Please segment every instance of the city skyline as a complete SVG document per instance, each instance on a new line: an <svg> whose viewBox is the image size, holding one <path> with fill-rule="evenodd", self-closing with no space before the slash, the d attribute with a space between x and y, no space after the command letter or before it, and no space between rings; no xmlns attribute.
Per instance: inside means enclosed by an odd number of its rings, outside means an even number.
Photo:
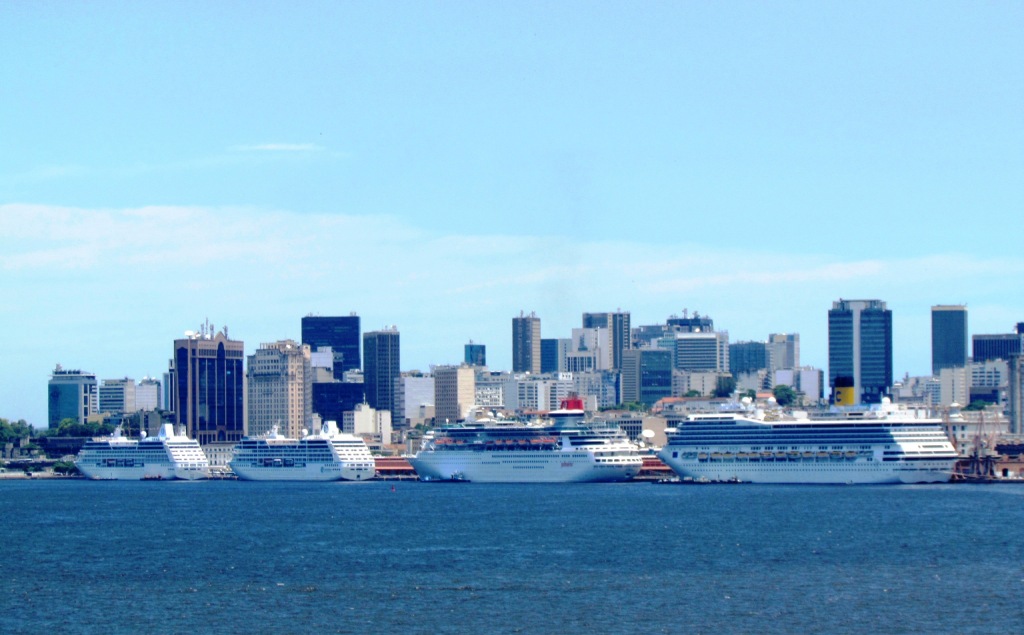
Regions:
<svg viewBox="0 0 1024 635"><path fill-rule="evenodd" d="M487 346L490 367L512 369L509 320L524 310L542 318L542 338L568 337L584 312L630 311L632 326L657 323L688 308L710 316L732 341L763 340L771 333L800 333L802 363L827 370L827 311L838 298L879 298L893 311L893 376L930 374L932 305L967 305L971 334L1007 333L1024 318L1024 257L1011 241L1024 225L1024 41L1024 7L1017 4L914 3L650 4L469 5L401 3L388 7L311 2L299 6L117 5L103 2L86 5L0 4L0 236L0 417L46 424L46 381L57 363L107 378L161 376L176 340L207 318L230 329L251 355L261 343L301 338L301 317L360 315L363 332L398 325L404 370L459 362L469 339Z"/></svg>

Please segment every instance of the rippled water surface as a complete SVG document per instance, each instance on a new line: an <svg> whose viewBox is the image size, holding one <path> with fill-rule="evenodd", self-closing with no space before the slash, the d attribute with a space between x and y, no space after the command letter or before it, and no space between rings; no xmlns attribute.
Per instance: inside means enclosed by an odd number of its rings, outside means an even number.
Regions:
<svg viewBox="0 0 1024 635"><path fill-rule="evenodd" d="M392 483L96 482L76 481L0 482L0 633L236 633L581 633L870 633L1008 633L1024 629L1024 485L843 487L724 485L669 486L648 484L518 485L434 484Z"/></svg>

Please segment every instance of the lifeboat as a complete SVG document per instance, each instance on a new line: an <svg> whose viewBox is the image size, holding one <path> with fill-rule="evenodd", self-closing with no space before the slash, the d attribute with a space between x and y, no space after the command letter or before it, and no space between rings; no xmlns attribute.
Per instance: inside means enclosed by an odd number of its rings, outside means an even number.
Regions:
<svg viewBox="0 0 1024 635"><path fill-rule="evenodd" d="M818 458L828 458L829 455L828 452L827 452L821 451L823 452L818 452L817 455Z"/></svg>
<svg viewBox="0 0 1024 635"><path fill-rule="evenodd" d="M716 460L720 460L722 457L722 453L718 452L713 452L711 455L711 459Z"/></svg>
<svg viewBox="0 0 1024 635"><path fill-rule="evenodd" d="M847 451L845 455L847 459L855 459L857 455L857 452L853 451Z"/></svg>
<svg viewBox="0 0 1024 635"><path fill-rule="evenodd" d="M803 458L812 458L814 457L814 453L809 451L803 453Z"/></svg>
<svg viewBox="0 0 1024 635"><path fill-rule="evenodd" d="M785 452L776 452L774 456L778 459L783 459L787 456Z"/></svg>
<svg viewBox="0 0 1024 635"><path fill-rule="evenodd" d="M730 452L725 452L727 453L722 454L722 458L726 460L732 460L735 456L734 454Z"/></svg>
<svg viewBox="0 0 1024 635"><path fill-rule="evenodd" d="M702 452L697 455L698 460L707 460L708 458L708 454L704 452Z"/></svg>

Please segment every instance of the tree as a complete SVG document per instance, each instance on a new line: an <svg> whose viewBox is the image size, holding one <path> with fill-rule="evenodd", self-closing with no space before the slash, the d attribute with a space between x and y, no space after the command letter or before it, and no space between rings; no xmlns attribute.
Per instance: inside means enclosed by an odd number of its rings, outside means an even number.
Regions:
<svg viewBox="0 0 1024 635"><path fill-rule="evenodd" d="M980 411L984 410L988 406L993 404L984 400L975 399L967 406L962 409L964 411Z"/></svg>
<svg viewBox="0 0 1024 635"><path fill-rule="evenodd" d="M0 444L6 443L32 436L33 431L32 426L28 424L25 420L20 420L13 422L6 419L0 418Z"/></svg>
<svg viewBox="0 0 1024 635"><path fill-rule="evenodd" d="M692 398L701 397L703 396L701 392L696 390L691 389L685 393L684 397L688 398Z"/></svg>
<svg viewBox="0 0 1024 635"><path fill-rule="evenodd" d="M792 387L784 384L779 384L772 390L776 401L779 405L785 407L797 403L798 395Z"/></svg>
<svg viewBox="0 0 1024 635"><path fill-rule="evenodd" d="M714 397L723 398L731 396L736 389L736 380L730 376L721 376L717 378L716 385L714 392Z"/></svg>

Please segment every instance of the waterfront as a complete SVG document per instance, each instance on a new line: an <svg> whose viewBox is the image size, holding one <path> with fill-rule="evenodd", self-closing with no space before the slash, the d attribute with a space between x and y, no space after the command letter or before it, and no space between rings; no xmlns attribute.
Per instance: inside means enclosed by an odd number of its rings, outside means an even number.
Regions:
<svg viewBox="0 0 1024 635"><path fill-rule="evenodd" d="M0 562L0 632L273 632L546 633L591 631L599 633L828 632L976 633L1011 632L1024 626L1024 489L1016 485L846 486L737 486L667 487L641 483L605 485L500 485L397 483L98 482L53 480L0 482L0 520L6 547Z"/></svg>

